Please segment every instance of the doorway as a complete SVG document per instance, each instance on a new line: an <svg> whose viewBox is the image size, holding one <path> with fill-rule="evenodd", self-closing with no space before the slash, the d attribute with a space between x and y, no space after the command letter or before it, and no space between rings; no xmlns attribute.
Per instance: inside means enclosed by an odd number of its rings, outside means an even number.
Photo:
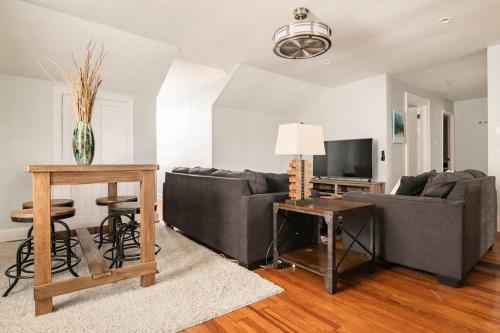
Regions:
<svg viewBox="0 0 500 333"><path fill-rule="evenodd" d="M446 111L442 111L442 124L443 146L443 171L454 170L455 168L455 129L454 122L455 124L454 114L450 113Z"/></svg>
<svg viewBox="0 0 500 333"><path fill-rule="evenodd" d="M428 99L405 92L405 99L406 121L406 175L413 176L430 170L430 102Z"/></svg>

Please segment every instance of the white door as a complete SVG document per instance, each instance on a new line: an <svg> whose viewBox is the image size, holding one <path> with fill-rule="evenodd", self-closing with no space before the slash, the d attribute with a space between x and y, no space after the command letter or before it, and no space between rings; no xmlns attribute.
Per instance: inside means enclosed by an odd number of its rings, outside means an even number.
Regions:
<svg viewBox="0 0 500 333"><path fill-rule="evenodd" d="M419 170L419 141L418 118L418 112L416 107L409 107L407 111L407 118L406 116L407 124L406 128L407 130L407 148L407 175L414 176L418 174Z"/></svg>
<svg viewBox="0 0 500 333"><path fill-rule="evenodd" d="M91 122L95 140L95 152L92 164L116 164L133 163L133 103L131 98L104 94L100 94L97 98L95 103ZM74 185L54 186L52 192L53 198L70 198L75 200L76 216L67 220L71 228L83 226L96 226L106 216L107 208L96 206L95 199L107 195L107 184L91 184L89 185ZM72 134L75 124L75 118L70 94L67 90L56 89L55 94L54 133L54 164L76 164L73 156L72 145ZM118 188L118 195L125 195L136 194L136 189L133 183L119 183Z"/></svg>

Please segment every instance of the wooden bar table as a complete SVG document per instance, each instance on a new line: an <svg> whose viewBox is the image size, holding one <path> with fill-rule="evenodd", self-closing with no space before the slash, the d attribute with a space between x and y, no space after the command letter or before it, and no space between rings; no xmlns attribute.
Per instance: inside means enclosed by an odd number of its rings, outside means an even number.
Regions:
<svg viewBox="0 0 500 333"><path fill-rule="evenodd" d="M154 213L155 197L155 175L158 165L149 164L147 165L92 165L88 166L70 165L29 165L26 170L33 175L33 186L34 218L33 222L34 238L34 285L35 315L42 315L52 312L53 308L52 298L56 296L140 276L140 283L143 288L155 284L156 265L154 252L155 246ZM141 256L140 263L111 270L94 243L87 229L77 229L76 233L78 237L91 274L87 276L78 277L52 282L51 263L51 234L50 215L51 185L71 185L101 183L108 183L108 195L116 195L117 182L140 182L140 252Z"/></svg>

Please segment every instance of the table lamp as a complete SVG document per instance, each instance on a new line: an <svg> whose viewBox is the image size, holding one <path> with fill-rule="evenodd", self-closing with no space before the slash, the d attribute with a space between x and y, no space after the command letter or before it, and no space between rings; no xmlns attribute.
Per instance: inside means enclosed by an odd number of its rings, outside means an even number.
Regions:
<svg viewBox="0 0 500 333"><path fill-rule="evenodd" d="M311 162L302 158L303 155L325 155L323 130L321 126L309 125L301 123L294 123L280 125L278 135L275 152L278 155L298 155L299 159L294 159L290 161L287 173L289 176L289 195L290 199L286 202L295 204L310 200L312 186L311 182L312 178Z"/></svg>

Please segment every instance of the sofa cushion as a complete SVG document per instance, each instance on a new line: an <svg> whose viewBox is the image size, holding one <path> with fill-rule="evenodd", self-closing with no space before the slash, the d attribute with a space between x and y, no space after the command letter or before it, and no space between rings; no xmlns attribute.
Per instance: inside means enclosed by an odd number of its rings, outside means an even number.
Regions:
<svg viewBox="0 0 500 333"><path fill-rule="evenodd" d="M265 178L267 185L269 193L288 192L289 190L289 176L286 174L268 173L264 173Z"/></svg>
<svg viewBox="0 0 500 333"><path fill-rule="evenodd" d="M180 173L185 174L190 173L188 172L192 169L191 168L185 167L176 167L172 169L172 173Z"/></svg>
<svg viewBox="0 0 500 333"><path fill-rule="evenodd" d="M446 198L454 187L457 182L460 181L474 178L470 173L463 171L457 172L445 172L437 174L431 177L428 181L421 195L425 197L431 197Z"/></svg>
<svg viewBox="0 0 500 333"><path fill-rule="evenodd" d="M470 174L475 178L480 178L488 176L483 172L479 170L472 169L463 170Z"/></svg>
<svg viewBox="0 0 500 333"><path fill-rule="evenodd" d="M203 168L198 166L193 168L187 173L191 174L198 175L210 175L214 173L214 172L218 170L214 168Z"/></svg>
<svg viewBox="0 0 500 333"><path fill-rule="evenodd" d="M250 170L240 171L232 171L220 169L212 173L211 176L233 178L244 179L248 180L249 187L252 194L259 194L268 193L267 184L264 176L262 173L254 172Z"/></svg>
<svg viewBox="0 0 500 333"><path fill-rule="evenodd" d="M395 194L397 195L414 196L419 196L423 191L428 181L432 176L437 174L436 170L432 170L429 172L423 173L419 175L415 176L405 176L401 177L400 181L400 185L397 190Z"/></svg>

